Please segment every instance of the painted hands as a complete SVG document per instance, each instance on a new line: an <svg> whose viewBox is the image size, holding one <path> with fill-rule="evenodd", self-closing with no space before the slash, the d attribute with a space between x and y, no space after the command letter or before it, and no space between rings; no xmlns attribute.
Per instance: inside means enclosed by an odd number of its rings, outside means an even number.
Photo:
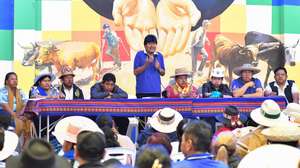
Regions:
<svg viewBox="0 0 300 168"><path fill-rule="evenodd" d="M173 55L183 50L185 47L189 38L192 25L195 25L201 16L200 12L191 0L160 0L157 7L156 11L157 15L157 25L159 36L158 43L158 47L161 52L165 55Z"/></svg>
<svg viewBox="0 0 300 168"><path fill-rule="evenodd" d="M188 39L190 35L191 26L195 25L201 16L200 12L191 0L160 0L156 8L151 0L114 0L113 12L114 21L117 26L123 25L125 30L126 39L132 49L137 51L143 49L143 43L144 37L148 34L152 34L156 35L156 28L158 31L159 36L158 41L158 50L162 52L166 56L175 54L183 50L187 43Z"/></svg>
<svg viewBox="0 0 300 168"><path fill-rule="evenodd" d="M137 51L143 49L143 45L144 37L148 34L152 34L156 35L156 18L155 7L152 0L115 0L112 13L114 18L114 21L117 26L123 25L125 31L126 39L132 49Z"/></svg>

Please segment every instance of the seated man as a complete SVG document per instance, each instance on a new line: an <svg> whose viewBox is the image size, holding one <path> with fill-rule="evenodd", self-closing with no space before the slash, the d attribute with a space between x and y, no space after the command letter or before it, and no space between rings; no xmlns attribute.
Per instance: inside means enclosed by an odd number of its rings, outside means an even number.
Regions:
<svg viewBox="0 0 300 168"><path fill-rule="evenodd" d="M212 72L211 79L212 80L208 82L204 84L203 83L202 90L203 98L207 98L208 97L213 98L228 97L232 97L232 93L229 88L227 84L222 84L222 83L224 76L224 71L220 68L215 68Z"/></svg>
<svg viewBox="0 0 300 168"><path fill-rule="evenodd" d="M128 98L128 94L116 85L116 79L115 75L111 73L108 73L103 76L102 82L96 84L92 86L90 91L91 99L99 99L116 98Z"/></svg>
<svg viewBox="0 0 300 168"><path fill-rule="evenodd" d="M137 142L139 146L140 147L145 144L146 144L148 138L155 133L158 132L167 134L167 135L171 141L171 142L178 141L176 130L178 125L183 118L181 114L177 111L173 109L169 108L164 108L155 112L149 120L148 122L150 126L151 127L145 127L145 129L140 132Z"/></svg>
<svg viewBox="0 0 300 168"><path fill-rule="evenodd" d="M84 96L82 91L79 87L74 84L74 80L73 80L75 75L74 74L70 68L66 66L62 68L61 76L59 78L61 79L62 83L62 84L59 88L59 90L64 96L66 100L80 99L84 99Z"/></svg>
<svg viewBox="0 0 300 168"><path fill-rule="evenodd" d="M9 157L6 161L6 167L9 168L15 168L19 167L28 168L28 167L33 168L51 168L70 168L71 166L69 162L67 160L60 157L56 155L50 143L42 139L31 139L25 148L19 156L15 156Z"/></svg>
<svg viewBox="0 0 300 168"><path fill-rule="evenodd" d="M105 152L105 139L104 135L98 132L94 132L84 131L77 136L77 146L75 149L75 156L74 154L75 160L79 162L79 167L77 168L86 168L91 167L104 168L104 167L101 162L101 159L103 159Z"/></svg>
<svg viewBox="0 0 300 168"><path fill-rule="evenodd" d="M185 156L185 160L178 162L175 163L174 168L196 168L200 167L209 168L225 168L229 167L221 162L214 160L214 156L213 155L209 153L210 145L212 136L211 135L211 128L206 122L202 121L194 120L187 124L185 128L183 133L181 147L180 145L181 150Z"/></svg>
<svg viewBox="0 0 300 168"><path fill-rule="evenodd" d="M265 96L285 96L289 103L299 103L299 91L294 81L292 80L287 80L288 74L287 76L287 71L284 67L280 67L274 70L274 74L275 81L269 83L265 89L265 93L264 91Z"/></svg>
<svg viewBox="0 0 300 168"><path fill-rule="evenodd" d="M122 98L126 99L128 98L128 94L115 84L116 83L116 79L115 75L111 73L108 73L103 76L102 82L96 84L92 86L90 91L91 99L103 99L118 98ZM122 117L114 117L114 121L115 121L118 128L119 133L125 135L126 133L129 122L128 118Z"/></svg>
<svg viewBox="0 0 300 168"><path fill-rule="evenodd" d="M192 84L188 83L187 79L189 78L187 77L191 77L191 73L185 68L179 68L175 69L175 75L170 77L174 77L175 79L175 84L172 84L166 87L167 97L170 98L195 98L199 97L198 92L196 87L192 86Z"/></svg>
<svg viewBox="0 0 300 168"><path fill-rule="evenodd" d="M234 73L238 76L242 76L232 81L231 88L233 92L233 96L236 97L262 97L263 95L263 91L261 83L259 79L255 78L253 78L253 75L259 73L260 71L259 69L254 67L250 64L245 64L242 66L238 67L234 69Z"/></svg>
<svg viewBox="0 0 300 168"><path fill-rule="evenodd" d="M172 163L168 152L167 151L161 144L149 144L142 146L139 150L136 156L136 160L135 165L136 168L170 168L172 167L171 163Z"/></svg>

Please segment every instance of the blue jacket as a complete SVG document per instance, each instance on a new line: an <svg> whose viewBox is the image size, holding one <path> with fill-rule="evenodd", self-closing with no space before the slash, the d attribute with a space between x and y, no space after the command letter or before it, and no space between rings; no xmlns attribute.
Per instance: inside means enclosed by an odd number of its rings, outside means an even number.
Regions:
<svg viewBox="0 0 300 168"><path fill-rule="evenodd" d="M105 91L101 84L102 83L96 83L96 84L92 86L90 91L91 99L103 99L109 96L109 93ZM112 98L123 98L127 99L128 98L128 94L116 85L115 86L112 92L113 93Z"/></svg>
<svg viewBox="0 0 300 168"><path fill-rule="evenodd" d="M194 154L189 156L185 158L185 160L178 162L174 163L173 168L228 168L228 166L221 162L214 160L213 159L213 155L209 153L202 153L200 154Z"/></svg>
<svg viewBox="0 0 300 168"><path fill-rule="evenodd" d="M145 144L146 144L148 137L149 137L153 134L157 132L156 130L150 127L151 128L146 128L139 133L141 134L139 134L137 142L139 146L140 147ZM175 141L179 141L178 140L176 132L172 132L172 133L165 134L170 138L171 142Z"/></svg>

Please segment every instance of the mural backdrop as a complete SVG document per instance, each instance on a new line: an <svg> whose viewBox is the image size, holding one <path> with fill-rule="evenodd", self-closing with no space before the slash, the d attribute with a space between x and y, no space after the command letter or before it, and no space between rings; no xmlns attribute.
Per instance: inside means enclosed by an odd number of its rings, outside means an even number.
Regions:
<svg viewBox="0 0 300 168"><path fill-rule="evenodd" d="M226 70L225 83L236 77L232 73L232 69L244 63L251 63L261 68L262 72L256 76L264 83L273 80L273 69L285 65L288 70L289 78L295 80L299 86L300 79L297 75L300 71L300 24L299 20L300 14L300 0L180 0L46 0L0 0L0 74L3 86L4 74L10 71L16 71L19 76L19 84L22 89L29 90L35 76L42 72L52 72L58 76L62 66L72 67L76 75L75 80L85 91L86 97L89 97L89 89L94 83L100 81L104 73L111 72L117 75L117 84L126 90L131 95L135 95L135 77L133 73L133 62L136 51L143 49L143 38L150 33L158 36L158 49L165 57L166 74L163 78L163 88L168 84L175 68L184 66L189 68L193 73L192 81L198 87L209 78L210 71L213 67L220 66ZM55 83L59 83L58 78Z"/></svg>

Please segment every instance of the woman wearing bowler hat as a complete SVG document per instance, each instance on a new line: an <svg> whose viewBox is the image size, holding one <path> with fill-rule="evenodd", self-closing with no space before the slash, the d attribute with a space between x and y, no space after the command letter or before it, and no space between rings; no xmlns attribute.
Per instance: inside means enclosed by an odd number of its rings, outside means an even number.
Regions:
<svg viewBox="0 0 300 168"><path fill-rule="evenodd" d="M222 123L222 127L217 130L215 134L216 135L224 131L230 131L235 129L236 128L240 128L244 126L244 124L247 120L247 116L240 113L237 107L233 106L227 106L224 111L223 114L219 115L215 117L218 122Z"/></svg>

